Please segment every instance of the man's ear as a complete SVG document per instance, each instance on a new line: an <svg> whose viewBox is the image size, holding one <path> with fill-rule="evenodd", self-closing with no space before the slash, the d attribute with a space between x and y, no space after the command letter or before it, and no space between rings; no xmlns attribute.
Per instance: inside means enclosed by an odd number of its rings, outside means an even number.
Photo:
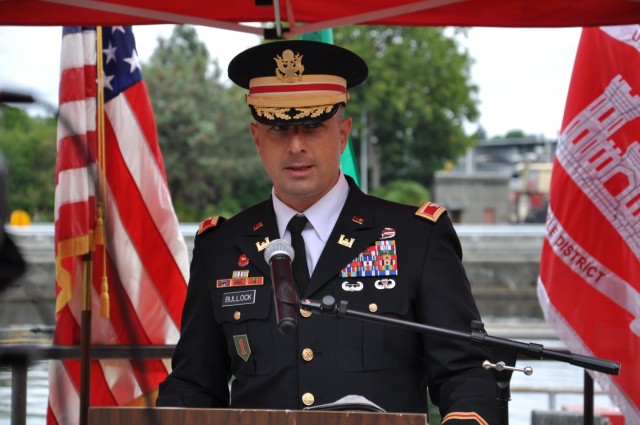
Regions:
<svg viewBox="0 0 640 425"><path fill-rule="evenodd" d="M257 149L259 156L260 154L260 144L259 131L259 127L257 123L250 123L250 130L252 138Z"/></svg>
<svg viewBox="0 0 640 425"><path fill-rule="evenodd" d="M348 116L343 118L339 125L340 135L340 152L343 153L346 148L352 127L352 118Z"/></svg>

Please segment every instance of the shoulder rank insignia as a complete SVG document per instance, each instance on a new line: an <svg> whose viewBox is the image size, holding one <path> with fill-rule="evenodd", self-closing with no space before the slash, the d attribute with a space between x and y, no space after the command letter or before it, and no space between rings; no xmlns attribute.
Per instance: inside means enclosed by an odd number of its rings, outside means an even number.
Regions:
<svg viewBox="0 0 640 425"><path fill-rule="evenodd" d="M221 216L216 216L205 219L201 222L199 228L197 232L197 236L201 235L202 234L211 229L215 228L220 225L224 220L225 222L225 218Z"/></svg>
<svg viewBox="0 0 640 425"><path fill-rule="evenodd" d="M427 201L422 204L415 213L415 215L425 218L431 221L436 222L439 218L446 210L445 208L435 203Z"/></svg>

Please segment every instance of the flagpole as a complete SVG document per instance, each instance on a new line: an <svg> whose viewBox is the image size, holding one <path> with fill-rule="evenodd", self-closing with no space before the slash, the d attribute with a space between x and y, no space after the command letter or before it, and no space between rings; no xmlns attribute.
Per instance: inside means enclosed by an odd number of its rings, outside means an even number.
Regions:
<svg viewBox="0 0 640 425"><path fill-rule="evenodd" d="M80 408L79 425L88 425L88 413L90 405L91 371L91 356L92 288L93 253L96 242L104 244L102 216L103 205L102 198L104 194L101 184L104 180L103 168L104 156L104 114L102 45L102 26L96 26L96 72L97 76L96 99L97 136L98 140L98 168L96 186L96 227L91 234L88 253L83 256L82 293L81 318L80 353Z"/></svg>
<svg viewBox="0 0 640 425"><path fill-rule="evenodd" d="M82 291L81 322L80 353L80 425L88 425L88 413L90 401L90 373L91 351L91 319L92 315L91 308L91 292L92 270L92 253L90 252L83 256Z"/></svg>

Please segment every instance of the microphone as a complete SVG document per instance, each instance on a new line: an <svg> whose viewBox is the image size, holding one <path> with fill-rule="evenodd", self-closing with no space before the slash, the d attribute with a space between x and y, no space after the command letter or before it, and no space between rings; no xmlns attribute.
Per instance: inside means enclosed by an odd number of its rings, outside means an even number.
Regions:
<svg viewBox="0 0 640 425"><path fill-rule="evenodd" d="M275 239L269 243L264 253L265 260L269 263L271 272L271 278L274 294L274 300L277 323L278 330L283 334L289 334L297 329L296 314L296 310L298 303L298 297L293 283L291 262L292 263L294 256L294 250L290 243L283 239Z"/></svg>

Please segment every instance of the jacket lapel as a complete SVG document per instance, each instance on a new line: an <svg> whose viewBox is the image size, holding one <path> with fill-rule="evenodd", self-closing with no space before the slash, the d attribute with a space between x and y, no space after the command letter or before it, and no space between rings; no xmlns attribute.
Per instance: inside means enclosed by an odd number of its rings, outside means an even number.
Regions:
<svg viewBox="0 0 640 425"><path fill-rule="evenodd" d="M252 263L260 269L261 273L270 279L271 274L269 266L264 257L266 245L271 241L279 238L279 233L271 200L268 200L261 206L257 208L258 211L253 222L247 222L246 234L236 239L236 244L249 258Z"/></svg>
<svg viewBox="0 0 640 425"><path fill-rule="evenodd" d="M355 185L350 182L350 189L348 198L315 268L304 296L310 295L336 276L343 268L376 240L380 237L382 229L381 225L375 223L367 197Z"/></svg>

